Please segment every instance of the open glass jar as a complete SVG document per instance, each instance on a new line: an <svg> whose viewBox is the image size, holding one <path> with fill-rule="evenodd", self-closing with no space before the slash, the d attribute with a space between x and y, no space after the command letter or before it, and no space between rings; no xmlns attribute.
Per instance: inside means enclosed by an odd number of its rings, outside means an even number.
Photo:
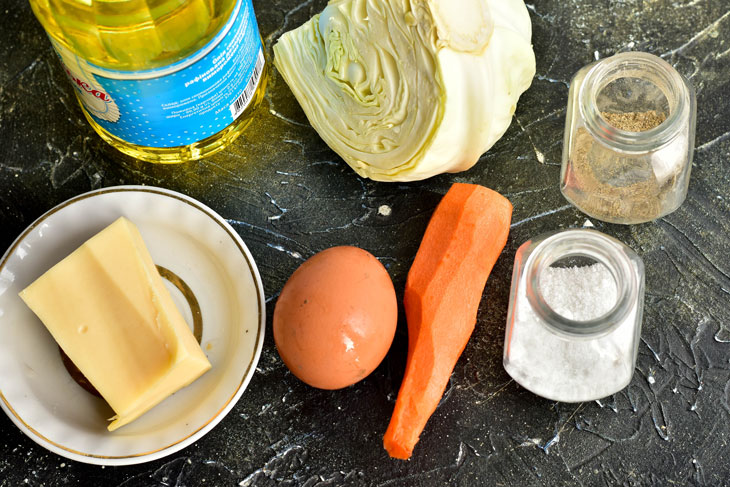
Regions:
<svg viewBox="0 0 730 487"><path fill-rule="evenodd" d="M631 380L635 365L642 321L644 286L644 269L642 259L624 244L595 230L587 229L572 229L540 236L523 244L516 252L505 338L503 362L505 369L514 380L533 393L552 400L567 402L579 402L599 399L617 392L627 386Z"/></svg>
<svg viewBox="0 0 730 487"><path fill-rule="evenodd" d="M612 223L631 224L654 220L677 209L685 199L688 187L695 135L696 104L694 90L687 80L665 61L651 54L626 51L584 67L573 78L569 92L561 172L561 191L568 200L589 216Z"/></svg>

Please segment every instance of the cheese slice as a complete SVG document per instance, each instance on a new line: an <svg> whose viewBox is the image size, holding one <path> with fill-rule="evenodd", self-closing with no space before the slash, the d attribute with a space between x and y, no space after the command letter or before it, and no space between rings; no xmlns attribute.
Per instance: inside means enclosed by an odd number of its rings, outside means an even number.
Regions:
<svg viewBox="0 0 730 487"><path fill-rule="evenodd" d="M210 364L169 294L136 226L122 217L90 239L21 292L20 296L42 321L63 350L108 403L116 414L107 428L112 431L134 420L178 390L194 381L210 368Z"/></svg>

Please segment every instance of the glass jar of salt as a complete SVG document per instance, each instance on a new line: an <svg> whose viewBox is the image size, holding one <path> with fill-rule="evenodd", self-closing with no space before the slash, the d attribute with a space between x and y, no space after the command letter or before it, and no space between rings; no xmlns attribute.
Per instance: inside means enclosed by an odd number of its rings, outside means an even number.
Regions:
<svg viewBox="0 0 730 487"><path fill-rule="evenodd" d="M566 199L591 217L612 223L631 224L650 221L676 210L686 198L694 146L696 109L695 93L690 83L669 64L660 58L643 52L627 52L615 55L584 67L575 74L570 86L567 110L561 173L561 190Z"/></svg>
<svg viewBox="0 0 730 487"><path fill-rule="evenodd" d="M526 242L518 249L515 258L504 347L503 365L510 376L523 387L544 398L565 402L580 402L603 398L619 391L630 383L634 370L642 320L644 285L644 269L642 259L626 245L600 232L589 229L573 229L544 235Z"/></svg>

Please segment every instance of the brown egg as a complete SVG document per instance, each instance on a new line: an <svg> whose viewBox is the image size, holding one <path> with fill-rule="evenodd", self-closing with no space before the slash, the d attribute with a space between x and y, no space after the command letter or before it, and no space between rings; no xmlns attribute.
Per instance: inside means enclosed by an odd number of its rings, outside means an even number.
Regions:
<svg viewBox="0 0 730 487"><path fill-rule="evenodd" d="M338 389L354 384L371 373L384 358L393 340L397 321L397 303L394 288L388 272L372 254L357 247L341 246L324 250L304 262L292 275L284 286L275 306L273 321L274 340L281 358L293 374L309 385L323 389Z"/></svg>

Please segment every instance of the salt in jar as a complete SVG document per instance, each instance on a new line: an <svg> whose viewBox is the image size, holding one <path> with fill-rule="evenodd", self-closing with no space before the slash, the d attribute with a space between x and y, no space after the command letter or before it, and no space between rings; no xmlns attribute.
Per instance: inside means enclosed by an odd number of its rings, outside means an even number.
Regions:
<svg viewBox="0 0 730 487"><path fill-rule="evenodd" d="M644 269L642 259L626 245L600 232L589 229L573 229L544 235L528 241L519 248L515 257L504 347L503 365L510 376L523 387L544 398L565 402L580 402L603 398L619 391L630 383L635 365L642 321L644 286Z"/></svg>

